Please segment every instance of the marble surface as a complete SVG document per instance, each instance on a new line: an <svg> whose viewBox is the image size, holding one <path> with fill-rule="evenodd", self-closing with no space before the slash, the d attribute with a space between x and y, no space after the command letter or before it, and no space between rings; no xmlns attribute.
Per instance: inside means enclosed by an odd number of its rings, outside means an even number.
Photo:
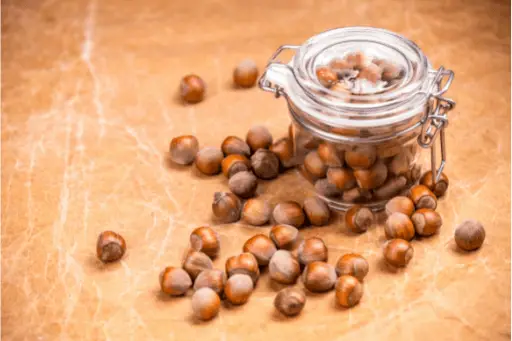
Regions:
<svg viewBox="0 0 512 341"><path fill-rule="evenodd" d="M185 1L55 0L2 2L2 340L85 340L313 340L510 340L510 2L504 1L395 1L279 1L193 0ZM445 222L440 233L432 238L414 241L415 255L408 269L392 272L381 263L381 248L384 242L382 226L357 237L346 233L340 216L328 227L305 229L302 235L323 237L330 249L330 263L349 250L367 256L371 270L364 284L365 293L360 305L348 311L335 308L333 294L311 295L301 316L286 321L274 313L272 304L277 288L264 275L248 304L237 308L222 307L219 317L209 323L193 323L189 297L170 299L159 294L158 273L164 266L178 264L193 227L212 223L210 207L213 193L227 188L223 176L203 177L191 168L170 167L165 159L169 141L175 135L192 133L199 137L201 145L218 145L227 134L243 135L254 124L266 124L276 137L286 134L288 120L285 102L255 88L235 91L231 86L232 67L243 58L253 58L262 69L267 59L280 44L300 44L305 39L328 28L354 25L372 25L400 32L418 43L436 66L443 65L457 72L450 94L458 103L447 130L449 159L447 172L452 182L448 196L438 205ZM301 200L311 191L305 180L293 171L260 186L259 193L275 202L287 198ZM456 251L452 237L455 226L467 217L480 220L487 228L487 238L481 251L468 254ZM110 228L125 236L129 249L123 261L106 267L95 259L95 243L99 232ZM222 251L215 265L222 268L227 257L240 251L246 238L269 227L253 228L238 224L215 226L221 237ZM203 76L209 87L205 102L186 107L175 99L180 78L189 71Z"/></svg>

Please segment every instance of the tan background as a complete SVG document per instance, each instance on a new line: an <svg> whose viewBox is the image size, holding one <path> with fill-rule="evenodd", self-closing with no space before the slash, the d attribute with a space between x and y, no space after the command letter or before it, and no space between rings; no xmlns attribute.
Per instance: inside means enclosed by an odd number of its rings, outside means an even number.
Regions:
<svg viewBox="0 0 512 341"><path fill-rule="evenodd" d="M506 1L278 1L170 0L126 1L75 0L11 1L2 4L2 329L3 340L351 340L509 340L510 334L510 4ZM244 135L250 125L265 123L277 137L286 133L288 120L285 103L256 88L242 92L230 88L232 67L243 58L252 57L261 68L280 43L299 44L314 34L333 27L368 24L398 32L419 43L434 64L452 68L457 76L449 94L458 101L448 127L449 159L447 170L452 182L448 197L439 204L445 223L439 236L414 242L415 256L408 269L393 274L381 263L382 227L357 237L346 233L339 217L330 227L304 230L304 235L322 235L330 248L330 262L346 251L360 252L369 259L371 270L365 282L365 295L360 305L346 312L335 308L332 293L310 296L301 317L285 321L273 313L272 302L277 288L264 276L247 305L221 311L220 316L210 323L194 324L190 318L190 298L167 299L158 293L158 272L166 265L178 264L192 228L210 222L212 192L227 188L222 175L206 179L191 168L168 167L164 159L171 137L191 132L199 137L201 145L218 145L227 134ZM487 228L487 239L481 251L470 254L457 253L452 242L453 228L466 217L480 219ZM104 229L113 229L125 236L130 250L121 262L104 268L94 257L96 236ZM301 201L311 188L293 171L260 187L260 192L274 201L290 197ZM209 85L207 101L195 106L181 106L175 96L180 77L191 71L203 76ZM222 237L222 256L214 263L221 268L226 258L240 250L244 240L262 229L233 224L215 227Z"/></svg>

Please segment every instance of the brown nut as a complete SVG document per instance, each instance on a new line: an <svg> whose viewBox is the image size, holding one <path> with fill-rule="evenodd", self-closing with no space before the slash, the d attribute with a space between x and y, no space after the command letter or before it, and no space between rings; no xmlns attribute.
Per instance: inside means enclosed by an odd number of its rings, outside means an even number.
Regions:
<svg viewBox="0 0 512 341"><path fill-rule="evenodd" d="M170 145L170 157L172 161L178 164L183 165L188 165L193 163L196 156L199 150L199 143L196 137L191 135L185 135L183 136L179 136L172 139Z"/></svg>
<svg viewBox="0 0 512 341"><path fill-rule="evenodd" d="M202 226L197 228L191 233L190 238L190 245L193 250L202 252L212 258L216 257L220 250L220 243L218 235L211 227L207 226Z"/></svg>
<svg viewBox="0 0 512 341"><path fill-rule="evenodd" d="M403 176L396 177L390 178L381 186L373 191L374 197L378 200L382 200L389 199L400 193L404 189L407 184L407 179Z"/></svg>
<svg viewBox="0 0 512 341"><path fill-rule="evenodd" d="M327 178L329 182L333 184L341 191L348 190L356 186L356 180L351 169L343 168L329 168L327 172Z"/></svg>
<svg viewBox="0 0 512 341"><path fill-rule="evenodd" d="M422 236L429 236L435 234L439 229L442 225L442 219L439 213L433 210L429 209L419 209L412 215L411 220L414 226L416 233Z"/></svg>
<svg viewBox="0 0 512 341"><path fill-rule="evenodd" d="M278 292L274 300L274 307L282 314L286 316L296 316L301 312L305 305L306 301L306 297L305 293L301 290L296 288L284 288Z"/></svg>
<svg viewBox="0 0 512 341"><path fill-rule="evenodd" d="M226 156L235 154L242 155L248 158L251 154L250 147L245 141L240 138L236 136L227 136L222 143L221 148L222 151Z"/></svg>
<svg viewBox="0 0 512 341"><path fill-rule="evenodd" d="M382 80L385 81L389 82L396 79L400 78L403 71L403 69L397 65L393 63L385 61L379 64L382 70Z"/></svg>
<svg viewBox="0 0 512 341"><path fill-rule="evenodd" d="M257 234L252 237L246 241L243 247L243 252L250 253L254 255L257 261L260 266L265 266L269 264L270 260L274 254L277 250L274 244L270 238L265 235L261 234Z"/></svg>
<svg viewBox="0 0 512 341"><path fill-rule="evenodd" d="M270 146L269 150L273 152L278 158L283 169L286 169L294 166L295 162L294 161L294 156L293 143L289 138L285 137L276 141Z"/></svg>
<svg viewBox="0 0 512 341"><path fill-rule="evenodd" d="M348 228L353 232L358 233L362 233L367 231L373 224L375 220L375 217L373 213L370 209L358 205L354 205L346 212L345 217L345 223Z"/></svg>
<svg viewBox="0 0 512 341"><path fill-rule="evenodd" d="M343 201L353 203L363 203L367 202L372 199L372 195L371 192L365 189L362 189L358 187L355 187L355 188L345 191L342 196Z"/></svg>
<svg viewBox="0 0 512 341"><path fill-rule="evenodd" d="M248 275L242 274L235 274L227 280L224 292L227 299L230 303L235 305L239 305L243 304L247 302L254 289L254 283Z"/></svg>
<svg viewBox="0 0 512 341"><path fill-rule="evenodd" d="M382 69L378 66L372 63L370 63L370 64L363 68L361 70L358 75L358 78L366 79L371 82L375 83L381 80L382 76Z"/></svg>
<svg viewBox="0 0 512 341"><path fill-rule="evenodd" d="M329 167L342 167L344 163L344 150L339 150L333 145L329 143L321 143L318 147L317 151L318 155L325 165Z"/></svg>
<svg viewBox="0 0 512 341"><path fill-rule="evenodd" d="M409 148L405 148L398 154L393 157L390 162L388 166L390 173L397 176L402 175L406 175L411 168L414 155Z"/></svg>
<svg viewBox="0 0 512 341"><path fill-rule="evenodd" d="M315 177L319 178L323 178L326 176L327 168L326 164L323 162L319 155L317 151L310 151L306 156L303 163L306 170Z"/></svg>
<svg viewBox="0 0 512 341"><path fill-rule="evenodd" d="M221 164L222 172L228 179L234 175L240 172L249 171L251 167L250 161L246 157L242 155L236 154L232 154L227 156L223 159Z"/></svg>
<svg viewBox="0 0 512 341"><path fill-rule="evenodd" d="M267 128L263 126L252 126L249 130L246 136L246 141L250 148L253 153L260 148L264 149L269 148L272 143L273 138L271 134Z"/></svg>
<svg viewBox="0 0 512 341"><path fill-rule="evenodd" d="M306 289L312 292L323 292L331 290L333 288L337 278L335 270L333 266L325 262L320 261L316 261L310 263L306 266L304 271L302 277L303 282Z"/></svg>
<svg viewBox="0 0 512 341"><path fill-rule="evenodd" d="M166 267L159 275L159 281L162 292L174 296L180 296L185 294L192 285L192 280L189 275L185 270L181 268L171 267Z"/></svg>
<svg viewBox="0 0 512 341"><path fill-rule="evenodd" d="M380 161L377 161L371 168L367 169L358 169L354 170L354 176L356 179L358 186L363 189L373 189L381 186L386 181L388 173L388 169L386 165Z"/></svg>
<svg viewBox="0 0 512 341"><path fill-rule="evenodd" d="M338 81L338 78L336 72L335 72L328 67L318 67L316 70L316 75L318 80L323 86L328 88L329 87Z"/></svg>
<svg viewBox="0 0 512 341"><path fill-rule="evenodd" d="M472 220L467 220L458 225L455 231L454 238L456 243L458 247L466 251L472 251L480 248L485 240L486 235L485 230L483 226L480 222L470 219Z"/></svg>
<svg viewBox="0 0 512 341"><path fill-rule="evenodd" d="M278 249L285 249L289 250L294 246L297 240L299 234L298 229L291 225L279 224L272 227L270 231L269 236L274 243Z"/></svg>
<svg viewBox="0 0 512 341"><path fill-rule="evenodd" d="M352 307L359 303L363 295L363 285L354 276L348 275L343 275L337 279L335 286L336 299L337 303L346 308Z"/></svg>
<svg viewBox="0 0 512 341"><path fill-rule="evenodd" d="M338 72L343 70L352 69L353 65L344 59L340 58L337 58L330 61L329 66L333 71Z"/></svg>
<svg viewBox="0 0 512 341"><path fill-rule="evenodd" d="M251 156L251 165L256 176L262 179L269 180L277 177L279 173L279 166L280 166L278 157L274 153L269 150L265 149L259 149Z"/></svg>
<svg viewBox="0 0 512 341"><path fill-rule="evenodd" d="M412 258L414 254L414 249L408 241L401 239L392 239L387 242L384 248L384 258L387 262L389 264L396 267L405 267L409 263Z"/></svg>
<svg viewBox="0 0 512 341"><path fill-rule="evenodd" d="M226 280L226 276L224 272L220 270L216 269L209 269L201 271L197 277L194 282L194 290L198 290L202 288L207 287L215 291L218 295L222 295L225 286Z"/></svg>
<svg viewBox="0 0 512 341"><path fill-rule="evenodd" d="M426 186L422 185L415 185L410 190L410 196L415 205L416 209L427 208L433 209L435 210L437 206L437 198Z"/></svg>
<svg viewBox="0 0 512 341"><path fill-rule="evenodd" d="M254 176L252 172L243 171L235 174L229 179L228 186L231 191L236 195L242 198L249 198L254 196L256 192L258 184L258 179Z"/></svg>
<svg viewBox="0 0 512 341"><path fill-rule="evenodd" d="M220 303L221 303L219 295L213 290L209 288L205 287L198 290L194 293L191 299L192 310L195 318L205 321L210 320L215 317L218 313L220 308Z"/></svg>
<svg viewBox="0 0 512 341"><path fill-rule="evenodd" d="M220 148L216 147L205 147L200 150L197 154L195 160L195 164L198 170L204 174L209 175L213 175L218 174L221 170L221 164L224 156Z"/></svg>
<svg viewBox="0 0 512 341"><path fill-rule="evenodd" d="M305 220L304 212L299 204L293 201L285 201L277 204L274 209L272 214L274 221L278 224L284 224L299 227L303 225Z"/></svg>
<svg viewBox="0 0 512 341"><path fill-rule="evenodd" d="M335 266L336 272L338 276L346 275L350 275L356 277L359 281L363 281L369 271L369 265L366 259L362 256L358 254L350 253L344 255L339 258Z"/></svg>
<svg viewBox="0 0 512 341"><path fill-rule="evenodd" d="M414 226L411 220L408 215L398 212L394 212L396 213L391 214L386 221L385 228L384 227L386 238L389 239L403 239L409 241L413 239L415 234Z"/></svg>
<svg viewBox="0 0 512 341"><path fill-rule="evenodd" d="M284 284L294 284L299 276L300 274L300 266L296 259L292 255L289 251L283 250L279 250L275 252L270 260L269 267L269 274L271 279L279 283Z"/></svg>
<svg viewBox="0 0 512 341"><path fill-rule="evenodd" d="M259 277L260 273L258 263L256 258L253 254L245 252L236 256L229 257L226 262L226 274L230 277L236 274L244 274L249 276L255 284Z"/></svg>
<svg viewBox="0 0 512 341"><path fill-rule="evenodd" d="M341 196L343 192L339 189L332 183L327 179L319 179L315 181L315 189L317 193L324 197L331 198L336 198Z"/></svg>
<svg viewBox="0 0 512 341"><path fill-rule="evenodd" d="M226 192L215 192L212 207L212 211L215 217L224 223L230 223L238 221L240 219L241 209L242 205L238 197L232 193Z"/></svg>
<svg viewBox="0 0 512 341"><path fill-rule="evenodd" d="M239 63L234 70L233 75L233 81L236 86L244 88L249 88L254 86L256 82L258 75L258 70L255 62L251 60L247 59Z"/></svg>
<svg viewBox="0 0 512 341"><path fill-rule="evenodd" d="M327 261L328 257L328 250L323 240L319 238L315 237L311 237L303 240L298 249L298 259L301 264L306 265L312 262L319 261Z"/></svg>
<svg viewBox="0 0 512 341"><path fill-rule="evenodd" d="M193 280L197 279L196 278L203 270L212 269L213 265L212 261L205 253L196 251L189 251L186 255L182 266L184 270L188 273Z"/></svg>
<svg viewBox="0 0 512 341"><path fill-rule="evenodd" d="M421 184L427 187L438 197L439 197L443 196L446 192L448 188L449 184L449 180L447 176L443 173L442 172L439 181L438 180L434 186L433 181L432 173L431 171L427 171L429 172L424 173L420 180L420 184Z"/></svg>
<svg viewBox="0 0 512 341"><path fill-rule="evenodd" d="M345 152L345 161L348 165L354 169L363 168L370 168L375 162L377 158L376 148L372 146L356 146Z"/></svg>
<svg viewBox="0 0 512 341"><path fill-rule="evenodd" d="M415 164L409 169L405 175L406 178L408 182L408 184L416 184L416 182L420 179L421 173L421 165L417 164Z"/></svg>
<svg viewBox="0 0 512 341"><path fill-rule="evenodd" d="M303 209L309 222L313 225L317 226L321 226L326 225L329 221L331 214L331 212L328 206L324 201L317 197L309 197L304 200Z"/></svg>
<svg viewBox="0 0 512 341"><path fill-rule="evenodd" d="M123 237L119 234L115 232L111 231L103 231L98 237L96 247L96 252L97 256L103 263L107 263L117 261L122 258L126 251L126 243Z"/></svg>
<svg viewBox="0 0 512 341"><path fill-rule="evenodd" d="M266 224L270 219L272 212L272 208L270 204L266 200L258 198L253 198L248 200L247 200L243 208L242 215L242 220L246 223L255 226L260 226Z"/></svg>
<svg viewBox="0 0 512 341"><path fill-rule="evenodd" d="M180 83L180 95L183 101L190 103L197 103L202 101L204 97L206 86L205 82L197 75L190 74L183 77Z"/></svg>
<svg viewBox="0 0 512 341"><path fill-rule="evenodd" d="M396 212L402 213L408 216L412 216L415 210L414 202L409 198L405 196L397 196L387 202L385 206L386 213L388 216Z"/></svg>
<svg viewBox="0 0 512 341"><path fill-rule="evenodd" d="M357 51L346 56L346 60L352 67L353 68L357 70L361 70L367 66L371 63L371 59L362 52L361 51Z"/></svg>

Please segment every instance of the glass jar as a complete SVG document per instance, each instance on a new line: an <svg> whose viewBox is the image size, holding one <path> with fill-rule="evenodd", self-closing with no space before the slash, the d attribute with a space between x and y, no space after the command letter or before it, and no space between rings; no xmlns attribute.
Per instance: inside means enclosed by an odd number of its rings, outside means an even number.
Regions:
<svg viewBox="0 0 512 341"><path fill-rule="evenodd" d="M435 174L434 181L439 180L446 161L444 130L448 123L447 113L455 106L454 101L443 97L454 77L454 73L441 67L437 70L433 69L427 58L416 44L402 36L386 30L367 27L349 27L330 30L310 38L301 46L283 45L274 53L259 81L260 88L286 98L292 122L288 131L294 147L294 162L305 176L314 184L318 194L334 209L345 210L357 203L375 209L382 209L388 199L406 191L418 181L423 171L418 155L422 148L431 148L429 169ZM293 57L287 64L275 60L279 54L287 49L296 50ZM441 156L440 168L436 168L436 150L434 142L440 140Z"/></svg>

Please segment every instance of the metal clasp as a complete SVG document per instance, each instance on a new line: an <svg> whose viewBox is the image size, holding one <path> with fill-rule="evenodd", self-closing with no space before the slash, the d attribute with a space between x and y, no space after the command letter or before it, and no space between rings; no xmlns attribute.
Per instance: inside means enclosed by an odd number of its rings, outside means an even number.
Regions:
<svg viewBox="0 0 512 341"><path fill-rule="evenodd" d="M275 97L278 98L282 95L285 95L285 93L281 87L273 84L265 78L266 74L269 67L274 64L278 64L289 68L293 73L293 69L286 63L283 63L279 61L276 61L276 59L283 51L288 50L297 50L301 46L291 45L282 45L276 50L269 60L266 67L265 71L260 78L258 82L259 87L263 90L269 92L274 93Z"/></svg>
<svg viewBox="0 0 512 341"><path fill-rule="evenodd" d="M444 69L442 66L437 71L433 81L433 89L438 91L432 92L428 99L428 109L422 121L422 131L418 138L418 142L421 147L431 149L431 169L433 176L434 185L440 178L446 163L446 142L444 129L448 126L448 112L454 108L456 103L452 99L446 98L442 96L448 89L453 81L454 75L453 71ZM435 142L438 134L439 136L441 155L441 164L437 169L437 156ZM448 77L443 87L441 89L441 83L445 77Z"/></svg>

